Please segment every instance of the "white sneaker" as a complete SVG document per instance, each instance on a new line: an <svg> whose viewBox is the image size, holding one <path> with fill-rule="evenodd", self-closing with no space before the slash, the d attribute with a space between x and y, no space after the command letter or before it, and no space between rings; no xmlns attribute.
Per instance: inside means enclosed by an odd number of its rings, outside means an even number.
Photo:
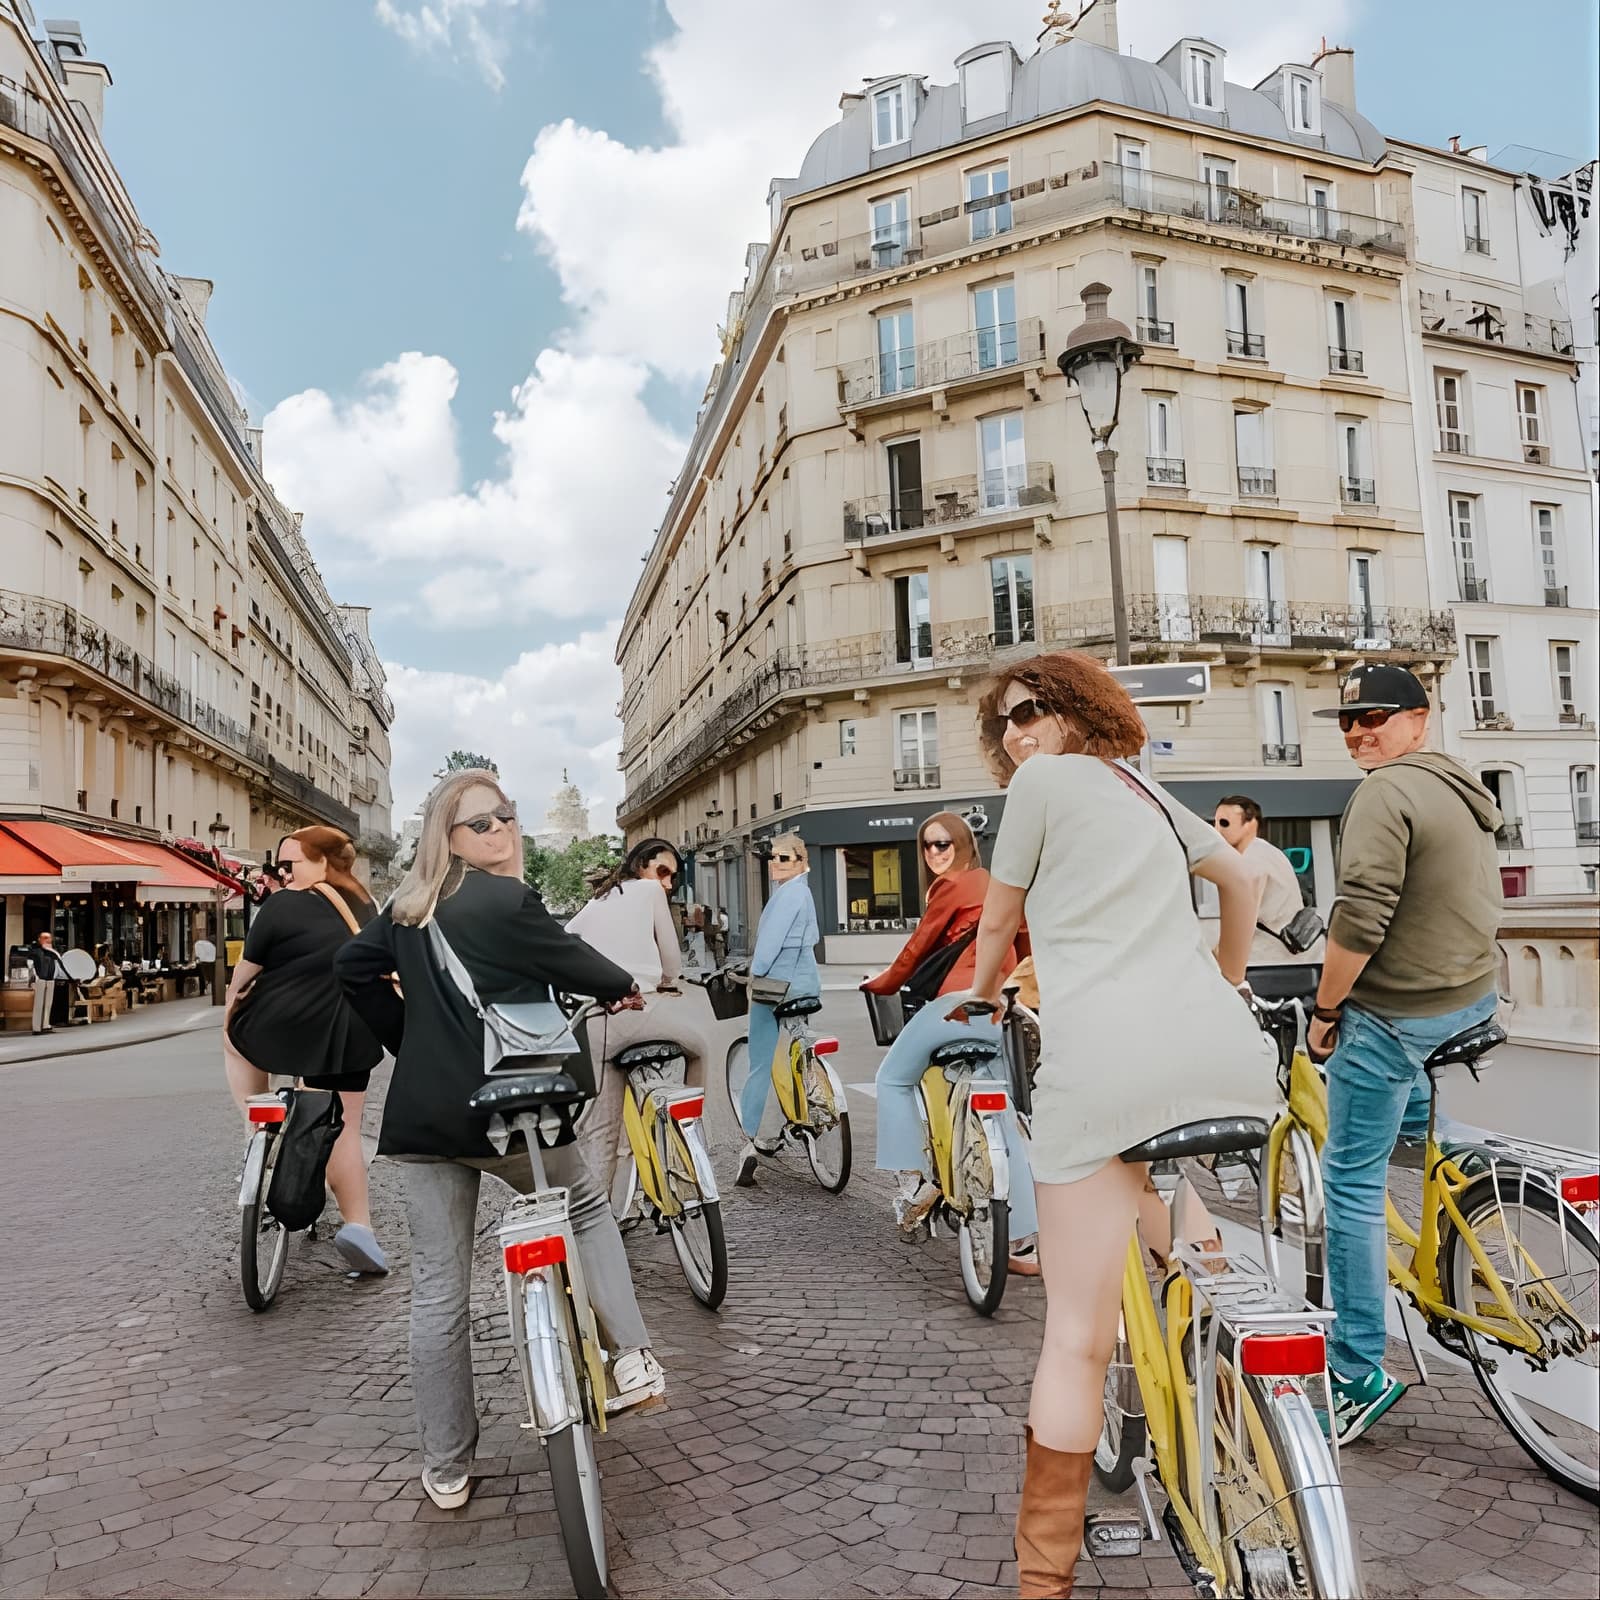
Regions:
<svg viewBox="0 0 1600 1600"><path fill-rule="evenodd" d="M915 1235L942 1197L941 1192L935 1185L925 1182L914 1196L897 1195L894 1204L894 1213L899 1231L908 1237Z"/></svg>
<svg viewBox="0 0 1600 1600"><path fill-rule="evenodd" d="M611 1377L616 1393L606 1399L606 1411L608 1416L630 1408L659 1401L665 1393L665 1376L662 1368L649 1348L639 1348L622 1353L612 1364Z"/></svg>
<svg viewBox="0 0 1600 1600"><path fill-rule="evenodd" d="M424 1468L422 1475L422 1485L430 1500L441 1510L457 1509L466 1504L471 1492L471 1479L466 1471L450 1471L428 1468Z"/></svg>

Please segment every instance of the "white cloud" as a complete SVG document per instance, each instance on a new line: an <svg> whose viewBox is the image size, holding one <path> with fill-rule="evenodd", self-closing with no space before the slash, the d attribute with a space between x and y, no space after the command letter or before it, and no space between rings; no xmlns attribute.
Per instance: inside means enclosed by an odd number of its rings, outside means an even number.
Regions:
<svg viewBox="0 0 1600 1600"><path fill-rule="evenodd" d="M621 794L615 742L605 737L614 727L619 683L614 663L615 625L519 655L497 678L421 670L396 663L385 663L395 707L393 778L395 827L421 803L450 750L460 747L479 751L497 762L506 790L516 799L529 832L541 826L546 808L565 770L590 800L595 824L614 828L614 807Z"/></svg>
<svg viewBox="0 0 1600 1600"><path fill-rule="evenodd" d="M404 9L390 0L376 0L374 10L379 22L419 52L435 52L471 61L494 92L503 88L506 80L501 62L509 46L505 28L506 14L524 5L531 9L539 0L428 0L413 9Z"/></svg>

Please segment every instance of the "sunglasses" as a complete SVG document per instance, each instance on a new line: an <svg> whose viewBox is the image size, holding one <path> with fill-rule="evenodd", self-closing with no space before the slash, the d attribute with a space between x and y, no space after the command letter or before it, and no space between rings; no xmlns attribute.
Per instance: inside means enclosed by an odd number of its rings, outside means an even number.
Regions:
<svg viewBox="0 0 1600 1600"><path fill-rule="evenodd" d="M774 862L784 864L790 864L801 860L797 855L786 853L776 853L770 858Z"/></svg>
<svg viewBox="0 0 1600 1600"><path fill-rule="evenodd" d="M493 822L498 821L507 826L513 826L517 821L517 812L514 806L505 805L483 815L458 821L452 826L469 828L475 835L482 836L488 832Z"/></svg>
<svg viewBox="0 0 1600 1600"><path fill-rule="evenodd" d="M1052 708L1040 699L1030 697L1019 702L1006 711L985 720L984 729L991 738L998 739L1003 736L1007 723L1016 728L1020 729L1028 726L1044 717L1052 714Z"/></svg>
<svg viewBox="0 0 1600 1600"><path fill-rule="evenodd" d="M273 869L274 875L281 879L291 877L295 863L290 861L280 861Z"/></svg>
<svg viewBox="0 0 1600 1600"><path fill-rule="evenodd" d="M1229 829L1232 825L1231 820L1224 818L1217 818L1214 822L1214 826L1219 829L1224 830Z"/></svg>
<svg viewBox="0 0 1600 1600"><path fill-rule="evenodd" d="M935 840L931 839L924 841L923 848L925 852L943 853L953 849L953 841L946 839Z"/></svg>
<svg viewBox="0 0 1600 1600"><path fill-rule="evenodd" d="M675 882L678 876L677 869L664 865L660 865L652 869L653 875L664 882Z"/></svg>
<svg viewBox="0 0 1600 1600"><path fill-rule="evenodd" d="M1339 711L1337 721L1342 732L1349 733L1358 727L1370 731L1383 727L1396 712L1388 709L1373 709L1362 711Z"/></svg>

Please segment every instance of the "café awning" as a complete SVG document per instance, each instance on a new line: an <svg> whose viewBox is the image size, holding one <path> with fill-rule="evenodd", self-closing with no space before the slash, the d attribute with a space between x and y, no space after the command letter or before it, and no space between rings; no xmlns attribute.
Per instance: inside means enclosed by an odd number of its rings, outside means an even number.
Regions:
<svg viewBox="0 0 1600 1600"><path fill-rule="evenodd" d="M55 863L7 831L4 825L0 825L0 894L46 894L59 892L61 885L60 873Z"/></svg>
<svg viewBox="0 0 1600 1600"><path fill-rule="evenodd" d="M59 881L51 887L55 892L100 883L138 882L148 864L130 850L130 842L97 835L62 824L38 820L14 820L0 823L0 828L52 864Z"/></svg>
<svg viewBox="0 0 1600 1600"><path fill-rule="evenodd" d="M118 840L119 848L140 858L143 864L142 874L139 878L136 898L142 904L214 903L218 889L227 890L231 907L237 909L242 903L236 883L175 850L162 845L140 841Z"/></svg>
<svg viewBox="0 0 1600 1600"><path fill-rule="evenodd" d="M0 893L56 893L89 891L94 884L129 883L136 885L136 899L143 904L212 903L219 887L229 891L229 908L236 909L242 904L236 882L168 847L156 843L115 837L44 820L14 820L0 823Z"/></svg>

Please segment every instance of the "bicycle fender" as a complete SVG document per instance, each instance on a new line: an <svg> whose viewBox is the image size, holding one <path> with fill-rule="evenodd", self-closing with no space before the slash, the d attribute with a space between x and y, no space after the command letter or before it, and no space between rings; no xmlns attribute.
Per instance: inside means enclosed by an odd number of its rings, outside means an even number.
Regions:
<svg viewBox="0 0 1600 1600"><path fill-rule="evenodd" d="M847 1112L848 1106L844 1084L836 1070L824 1058L816 1058L826 1074L834 1101L835 1111Z"/></svg>
<svg viewBox="0 0 1600 1600"><path fill-rule="evenodd" d="M244 1210L258 1197L265 1163L268 1134L263 1130L259 1130L252 1135L248 1148L238 1198L238 1209Z"/></svg>
<svg viewBox="0 0 1600 1600"><path fill-rule="evenodd" d="M529 1397L534 1425L541 1437L582 1420L582 1408L568 1375L574 1372L578 1353L571 1349L561 1302L565 1295L555 1268L540 1268L525 1275L522 1287L522 1318L531 1391Z"/></svg>
<svg viewBox="0 0 1600 1600"><path fill-rule="evenodd" d="M700 1118L679 1122L678 1128L693 1161L696 1180L706 1203L718 1202L720 1197L714 1172L706 1144L703 1127Z"/></svg>
<svg viewBox="0 0 1600 1600"><path fill-rule="evenodd" d="M990 1198L999 1201L1009 1202L1010 1177L1009 1154L1007 1150L1001 1113L981 1113L980 1120L988 1146L993 1179Z"/></svg>

